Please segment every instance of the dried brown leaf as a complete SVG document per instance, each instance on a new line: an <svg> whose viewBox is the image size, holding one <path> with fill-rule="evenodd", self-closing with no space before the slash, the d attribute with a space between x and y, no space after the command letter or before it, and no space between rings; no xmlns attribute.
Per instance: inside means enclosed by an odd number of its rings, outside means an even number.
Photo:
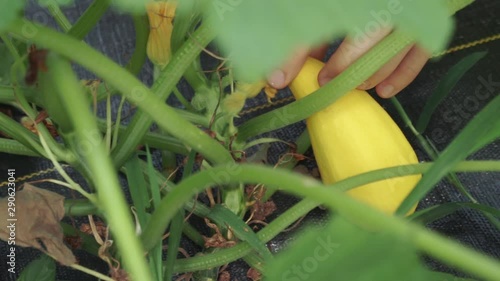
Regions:
<svg viewBox="0 0 500 281"><path fill-rule="evenodd" d="M229 281L232 279L230 279L231 277L229 272L227 271L222 271L219 276L218 281Z"/></svg>
<svg viewBox="0 0 500 281"><path fill-rule="evenodd" d="M17 246L28 247L33 247L47 253L63 265L70 265L76 263L76 259L69 248L63 243L63 232L58 222L64 217L64 197L56 193L46 190L38 188L30 184L24 184L24 188L15 194L15 201L10 201L15 203L15 210L7 209L9 197L0 199L0 220L8 225L0 228L0 239L7 241L14 235L15 239L11 239ZM8 219L17 219L14 221L8 221Z"/></svg>
<svg viewBox="0 0 500 281"><path fill-rule="evenodd" d="M247 272L247 277L254 281L258 281L262 279L262 276L260 272L254 268L250 268Z"/></svg>

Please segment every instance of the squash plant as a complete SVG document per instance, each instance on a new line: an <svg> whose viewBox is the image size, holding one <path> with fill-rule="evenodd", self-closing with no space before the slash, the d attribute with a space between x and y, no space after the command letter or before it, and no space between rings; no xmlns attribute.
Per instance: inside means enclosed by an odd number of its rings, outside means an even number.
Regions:
<svg viewBox="0 0 500 281"><path fill-rule="evenodd" d="M82 199L65 201L66 216L90 216L91 235L79 233L84 249L98 255L110 266L110 277L75 263L65 264L104 280L168 280L177 274L186 273L194 280L216 280L221 266L242 258L253 267L254 280L327 280L334 274L341 280L361 280L371 275L374 280L397 280L402 274L410 280L451 280L455 277L429 271L420 262L417 253L421 252L472 275L487 280L500 280L500 262L425 228L411 219L432 215L433 210L424 210L409 217L403 217L443 176L453 177L453 172L500 171L499 161L462 161L471 153L499 137L500 121L496 114L500 98L496 98L484 108L441 154L437 154L422 137L422 143L435 158L435 162L391 167L354 175L332 184L323 184L316 180L290 171L296 160L274 167L248 163L245 151L256 145L282 140L259 136L305 119L335 102L370 76L397 53L416 40L433 52L445 47L453 26L450 15L467 5L469 1L404 1L399 9L394 1L316 1L315 5L285 1L199 1L185 0L161 2L122 0L95 0L72 26L59 7L72 1L42 1L60 26L61 31L32 22L21 16L25 1L5 2L0 19L0 36L9 56L2 68L10 68L0 89L0 101L24 113L34 132L0 112L0 130L10 138L0 138L0 150L7 153L43 157L51 160L64 179L60 184L81 193ZM257 95L266 84L260 81L264 74L284 60L297 44L313 44L370 27L369 16L384 20L377 23L395 25L397 29L331 82L304 98L236 125L234 121L248 99ZM136 47L129 63L124 68L81 41L109 8L132 15L135 24ZM354 199L343 192L380 180L420 174L424 176L398 207L395 215L386 214ZM336 212L328 226L308 228L289 249L275 255L264 244L320 204ZM245 223L248 206L263 202L277 189L305 198L256 233ZM195 256L177 259L177 252L182 234L202 246L209 244L211 248ZM149 88L136 77L147 56L155 63L154 84ZM51 259L43 257L27 267L20 278L24 280L41 280L31 276L41 268L53 268ZM81 82L72 69L72 64L77 64L92 72L106 83ZM204 237L185 218L193 215L204 218L214 237ZM221 63L215 71L204 71L200 61L201 53L209 53ZM121 122L121 108L126 101L139 109L125 126ZM467 206L479 209L498 227L498 211L474 202ZM88 186L82 187L65 172L62 162L76 169L86 180ZM191 102L175 88L183 77L195 91ZM309 136L305 133L297 139L296 153L304 153L309 146ZM325 8L339 17L339 25L329 24L319 15ZM118 180L118 174L125 175L132 199L128 202ZM156 171L152 158L152 150L161 151L163 168ZM107 105L106 117L96 116L92 110L99 101ZM122 99L116 116L112 118L111 98ZM164 102L172 92L182 106L176 108ZM104 219L106 231L100 235L93 217ZM210 199L210 205L203 204L195 196L205 192ZM75 235L76 231L62 223L66 235ZM425 15L427 20L423 23L414 15ZM169 177L176 171L183 171L178 177ZM285 29L298 26L293 34ZM48 255L58 259L53 252L45 249ZM160 129L149 130L154 122ZM206 49L213 40L216 47ZM51 270L46 278L54 278ZM178 155L184 161L175 162Z"/></svg>

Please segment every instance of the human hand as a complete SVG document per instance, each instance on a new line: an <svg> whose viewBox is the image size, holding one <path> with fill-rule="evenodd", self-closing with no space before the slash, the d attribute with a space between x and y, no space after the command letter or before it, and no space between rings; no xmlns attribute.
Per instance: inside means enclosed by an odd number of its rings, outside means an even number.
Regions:
<svg viewBox="0 0 500 281"><path fill-rule="evenodd" d="M368 79L356 88L363 90L367 90L375 87L377 94L383 98L389 98L397 94L414 80L429 58L429 54L423 49L416 45L410 45L399 53ZM329 59L321 71L318 76L318 82L322 86L335 77L349 66L391 32L389 29L382 30L370 37L366 37L361 41L357 41L347 37ZM296 51L290 60L279 69L274 71L268 78L268 83L275 88L280 89L285 87L293 80L300 70L306 59L309 56L322 60L327 50L328 46L324 45L317 48L311 49L301 48Z"/></svg>

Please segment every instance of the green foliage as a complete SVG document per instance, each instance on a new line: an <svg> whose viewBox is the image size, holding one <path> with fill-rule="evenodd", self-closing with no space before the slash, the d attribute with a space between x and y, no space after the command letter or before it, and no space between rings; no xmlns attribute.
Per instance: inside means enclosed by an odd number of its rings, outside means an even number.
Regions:
<svg viewBox="0 0 500 281"><path fill-rule="evenodd" d="M26 267L24 269L21 273L17 281L54 281L56 276L56 266L54 260L48 256L43 253L41 256L33 261Z"/></svg>
<svg viewBox="0 0 500 281"><path fill-rule="evenodd" d="M497 96L478 114L473 118L461 132L442 153L430 170L425 173L417 185L399 207L397 213L404 214L416 203L426 195L439 181L442 178L450 171L453 166L464 159L478 147L478 143L484 145L497 138L500 137L500 118L498 118L498 108L500 108L500 96Z"/></svg>
<svg viewBox="0 0 500 281"><path fill-rule="evenodd" d="M267 280L331 280L402 280L463 280L450 275L431 272L421 264L417 249L460 269L493 280L498 274L498 262L427 230L415 223L381 214L349 198L342 191L391 175L409 171L397 167L355 176L333 185L331 190L317 181L282 169L233 162L242 149L280 139L258 138L246 143L249 137L300 121L329 104L374 72L415 39L431 50L439 49L447 42L452 21L445 16L468 4L470 0L430 1L363 0L352 3L346 0L305 2L306 1L222 0L204 1L182 0L175 21L172 45L175 55L150 88L133 77L143 64L149 26L145 16L135 16L136 46L133 57L126 70L80 41L94 26L110 4L124 13L144 13L146 0L96 0L67 34L37 25L38 32L29 38L24 38L22 26L31 22L24 20L3 27L16 37L16 43L34 43L50 50L46 71L39 76L39 87L31 87L34 95L44 100L43 105L27 95L29 101L47 110L60 131L70 132L71 137L56 145L72 147L82 160L66 161L83 174L98 196L98 204L82 205L73 210L75 214L98 213L108 224L118 252L109 251L129 273L143 280L170 280L173 273L198 271L193 278L217 279L219 266L242 258L250 265L265 272ZM258 130L242 130L231 123L245 102L241 96L224 105L224 98L233 82L232 61L222 61L217 71L202 71L199 53L216 36L211 25L199 24L201 10L208 10L220 34L220 42L241 73L254 77L276 66L299 44L312 45L349 33L358 44L382 26L395 23L399 28L318 93L307 101L262 115ZM110 153L116 161L113 168L108 153L103 149L101 135L89 110L90 105L70 66L70 61L86 68L104 81L96 91L97 99L119 92L139 109L130 122L117 128L116 149ZM244 208L258 202L246 202L243 192L246 183L287 191L306 198L267 224L257 233L228 207ZM478 148L499 136L500 124L495 124L491 108L500 106L496 99L485 114L464 130L466 136L460 135L429 172L425 189L433 186L433 181L452 170L458 170L454 165L470 151ZM186 259L177 259L182 231L189 228L191 238L201 245L205 242L200 234L184 220L184 211L215 223L224 236L230 229L236 245L227 249L210 249ZM275 259L264 244L316 206L322 202L342 215L323 228L311 227ZM182 180L163 189L166 179L154 167L149 147L144 162L137 157L137 146L152 142L174 154L189 155L183 162ZM164 102L183 75L197 93L191 102L197 113L188 112L166 106ZM38 137L4 114L0 114L0 127L16 139L16 144L43 153ZM411 218L421 222L432 221L466 206L498 217L498 210L475 203L452 203L427 209ZM218 202L210 208L192 197L215 186L232 186L235 190L223 190ZM0 77L9 76L14 48L0 45ZM499 171L499 161L466 162L461 171ZM116 176L124 162L133 208L126 204ZM10 84L1 89L2 103L16 102ZM33 274L41 274L35 264L45 262L54 273L55 265L48 257L42 257L30 265ZM96 254L98 246L90 235L81 247ZM297 153L303 153L310 143L305 133L297 142ZM162 240L168 225L170 233L166 261L162 259L164 252ZM70 4L69 0L39 0L41 5ZM131 212L137 215L135 230L143 229L140 244L132 223ZM148 132L153 120L164 130L157 133ZM432 164L411 165L420 174ZM86 151L77 150L86 141L91 141L92 147ZM384 232L367 231L366 226L383 228ZM24 280L45 280L43 276L35 276ZM215 133L215 139L204 132L207 128ZM297 157L282 166L293 166ZM52 149L57 148L53 141L47 145ZM469 151L457 151L468 146ZM475 143L472 136L480 138Z"/></svg>
<svg viewBox="0 0 500 281"><path fill-rule="evenodd" d="M21 11L24 7L27 1L23 0L12 1L10 0L0 0L0 32L2 32L16 19L21 15Z"/></svg>
<svg viewBox="0 0 500 281"><path fill-rule="evenodd" d="M210 23L216 27L220 34L218 41L227 55L233 60L237 74L248 80L256 80L289 57L297 46L311 46L331 40L349 33L353 37L355 44L361 44L383 28L394 25L417 40L430 51L441 50L447 42L452 30L452 21L448 16L449 12L443 1L426 0L422 1L403 1L369 0L355 1L343 0L331 1L327 0L310 2L281 0L271 1L261 0L243 1L213 0L207 10Z"/></svg>
<svg viewBox="0 0 500 281"><path fill-rule="evenodd" d="M461 209L469 208L500 218L500 211L492 207L482 204L462 202L451 202L438 205L436 205L419 211L409 216L408 218L415 221L425 224L429 223L453 213Z"/></svg>
<svg viewBox="0 0 500 281"><path fill-rule="evenodd" d="M147 3L151 1L147 0L113 0L112 2L113 6L119 10L119 11L136 14L140 14L145 12L146 4Z"/></svg>
<svg viewBox="0 0 500 281"><path fill-rule="evenodd" d="M52 5L61 6L68 6L74 4L74 0L38 0L39 5L45 7Z"/></svg>
<svg viewBox="0 0 500 281"><path fill-rule="evenodd" d="M472 67L488 53L486 52L475 52L465 57L452 67L448 72L445 77L441 79L437 87L427 101L425 106L415 126L416 130L421 133L425 130L429 122L434 111L440 103L448 95L458 82L465 74Z"/></svg>
<svg viewBox="0 0 500 281"><path fill-rule="evenodd" d="M401 280L402 275L405 281L444 280L436 278L429 278L434 275L422 265L415 249L408 241L387 231L377 232L371 232L355 226L340 218L336 218L325 228L310 227L282 252L277 255L276 259L266 266L266 280L281 280L288 281L311 280L332 280L371 281Z"/></svg>
<svg viewBox="0 0 500 281"><path fill-rule="evenodd" d="M11 66L14 62L14 60L12 56L8 50L5 44L0 43L0 62L2 62L0 65L0 85L9 85L11 81Z"/></svg>

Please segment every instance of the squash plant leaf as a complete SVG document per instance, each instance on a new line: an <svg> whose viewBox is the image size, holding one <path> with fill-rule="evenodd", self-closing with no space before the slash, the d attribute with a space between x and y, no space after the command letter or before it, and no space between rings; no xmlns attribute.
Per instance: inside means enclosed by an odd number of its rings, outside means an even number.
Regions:
<svg viewBox="0 0 500 281"><path fill-rule="evenodd" d="M313 46L350 33L355 45L361 44L383 28L394 26L413 37L424 47L432 52L443 49L451 35L453 24L450 14L472 2L471 0L446 1L424 0L420 1L402 0L361 0L357 1L343 0L330 1L332 0L301 1L279 0L272 1L262 0L212 0L205 10L208 14L207 18L219 34L217 39L225 55L229 55L234 62L235 70L242 79L257 80L290 57L297 47Z"/></svg>
<svg viewBox="0 0 500 281"><path fill-rule="evenodd" d="M147 0L112 0L112 5L120 11L127 12L135 14L144 14L146 11L146 4L151 1Z"/></svg>
<svg viewBox="0 0 500 281"><path fill-rule="evenodd" d="M12 22L16 19L22 15L21 10L25 7L26 1L24 0L18 0L14 1L10 0L0 0L0 33Z"/></svg>
<svg viewBox="0 0 500 281"><path fill-rule="evenodd" d="M471 68L481 59L488 53L486 52L476 52L467 56L461 60L451 68L443 79L442 78L437 87L427 101L417 122L416 123L416 130L421 133L425 130L429 122L434 111L440 103L451 91L455 86L460 79L464 76L467 71Z"/></svg>
<svg viewBox="0 0 500 281"><path fill-rule="evenodd" d="M410 242L388 232L370 232L353 225L341 218L334 218L330 224L322 229L318 227L309 227L285 250L277 255L275 259L266 266L265 280L324 280L377 281L400 280L403 275L405 281L430 280L431 272L422 265L415 249Z"/></svg>
<svg viewBox="0 0 500 281"><path fill-rule="evenodd" d="M486 205L482 204L467 202L451 202L438 205L432 206L423 210L418 211L411 215L406 218L423 224L427 224L444 217L457 211L461 209L467 208L479 211L485 214L489 214L496 217L500 217L500 210L494 208Z"/></svg>
<svg viewBox="0 0 500 281"><path fill-rule="evenodd" d="M11 67L14 62L14 59L10 53L5 45L5 44L0 43L0 61L5 63L0 64L0 85L9 85L11 82Z"/></svg>
<svg viewBox="0 0 500 281"><path fill-rule="evenodd" d="M33 261L24 268L19 277L16 281L54 281L56 277L56 266L54 260L48 256L43 253L41 256Z"/></svg>
<svg viewBox="0 0 500 281"><path fill-rule="evenodd" d="M428 171L425 173L420 181L408 196L401 204L397 211L397 215L402 215L408 212L412 206L422 198L460 161L464 159L475 150L479 148L479 144L484 145L497 138L500 137L500 119L498 115L498 110L500 107L500 95L498 95L475 116L459 134L446 148Z"/></svg>

